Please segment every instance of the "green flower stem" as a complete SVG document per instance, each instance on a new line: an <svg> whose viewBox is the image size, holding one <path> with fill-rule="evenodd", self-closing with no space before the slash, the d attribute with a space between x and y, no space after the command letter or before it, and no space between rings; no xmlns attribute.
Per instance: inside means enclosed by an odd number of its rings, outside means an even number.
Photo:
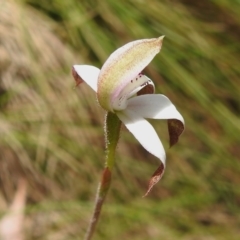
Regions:
<svg viewBox="0 0 240 240"><path fill-rule="evenodd" d="M108 112L106 116L105 135L105 139L107 152L106 163L106 167L108 167L110 171L111 171L114 165L115 156L115 152L116 148L119 138L121 125L121 122L115 113Z"/></svg>
<svg viewBox="0 0 240 240"><path fill-rule="evenodd" d="M105 126L105 130L106 152L106 157L105 168L102 175L101 181L100 181L96 197L94 211L87 231L84 239L86 240L90 240L94 234L97 223L98 222L101 211L102 206L104 202L111 184L111 175L115 160L115 152L116 148L119 138L121 125L121 121L119 119L116 115L116 114L109 112L107 112Z"/></svg>

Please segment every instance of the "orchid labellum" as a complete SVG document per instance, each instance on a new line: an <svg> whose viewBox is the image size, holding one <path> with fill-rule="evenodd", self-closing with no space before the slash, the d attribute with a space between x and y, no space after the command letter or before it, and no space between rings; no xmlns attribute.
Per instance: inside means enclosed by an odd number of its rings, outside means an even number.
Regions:
<svg viewBox="0 0 240 240"><path fill-rule="evenodd" d="M168 127L170 139L170 146L174 145L177 141L184 129L184 122L183 118L169 99L165 96L161 94L155 94L155 89L154 84L151 79L141 73L144 68L150 63L156 54L160 51L163 40L163 36L158 38L138 40L128 43L111 54L102 67L101 70L93 66L85 65L74 65L72 71L74 77L77 85L85 81L96 93L98 101L101 107L107 111L115 114L146 150L158 158L161 162L160 166L155 172L152 177L146 194L148 194L151 189L161 178L165 169L166 155L162 144L156 132L151 124L145 119L164 119L168 120Z"/></svg>

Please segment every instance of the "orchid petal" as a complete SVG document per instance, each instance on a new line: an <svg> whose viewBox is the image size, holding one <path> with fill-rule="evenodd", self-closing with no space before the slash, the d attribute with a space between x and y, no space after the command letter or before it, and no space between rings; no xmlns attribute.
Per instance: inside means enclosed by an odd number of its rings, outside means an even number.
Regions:
<svg viewBox="0 0 240 240"><path fill-rule="evenodd" d="M164 171L164 166L162 163L155 171L150 179L148 186L148 188L144 196L142 197L146 197L152 189L155 184L162 178Z"/></svg>
<svg viewBox="0 0 240 240"><path fill-rule="evenodd" d="M184 130L184 124L180 121L176 119L168 119L168 130L170 141L170 147L171 147L177 143L180 135L181 135Z"/></svg>
<svg viewBox="0 0 240 240"><path fill-rule="evenodd" d="M144 94L146 95L142 95L134 97L128 100L128 104L127 108L135 112L139 115L144 118L159 119L175 119L180 120L184 124L184 120L182 116L178 111L176 108L169 99L165 96L161 94Z"/></svg>
<svg viewBox="0 0 240 240"><path fill-rule="evenodd" d="M74 65L72 71L74 77L77 85L81 84L83 81L87 83L96 93L97 91L97 84L98 78L100 71L101 70L96 67L88 65Z"/></svg>
<svg viewBox="0 0 240 240"><path fill-rule="evenodd" d="M116 113L117 115L127 128L134 136L146 150L158 158L159 158L163 165L165 166L166 156L165 151L161 142L156 132L151 124L146 120L137 114L133 111L126 109L125 111L121 111Z"/></svg>
<svg viewBox="0 0 240 240"><path fill-rule="evenodd" d="M112 53L103 66L100 72L98 82L98 90L97 94L100 105L104 108L109 111L113 111L112 103L118 98L119 94L125 86L141 72L151 61L154 57L160 50L162 45L163 37L148 39L139 40L131 42L118 49Z"/></svg>
<svg viewBox="0 0 240 240"><path fill-rule="evenodd" d="M117 98L113 101L112 105L113 109L118 111L121 110L125 109L127 107L127 103L129 97L130 98L140 91L142 89L147 85L155 86L154 85L154 84L151 79L150 79L146 76L142 74L138 74L136 78L132 79L119 94Z"/></svg>
<svg viewBox="0 0 240 240"><path fill-rule="evenodd" d="M166 96L159 94L146 94L129 99L127 108L133 111L139 115L145 118L160 119L168 119L168 129L170 141L170 146L172 146L178 142L178 139L184 130L184 120L182 116L175 107L172 103Z"/></svg>
<svg viewBox="0 0 240 240"><path fill-rule="evenodd" d="M141 89L137 91L137 95L139 96L140 95L150 94L154 94L155 90L155 86L153 82L152 81L151 79L148 83L143 86L143 88L141 88Z"/></svg>

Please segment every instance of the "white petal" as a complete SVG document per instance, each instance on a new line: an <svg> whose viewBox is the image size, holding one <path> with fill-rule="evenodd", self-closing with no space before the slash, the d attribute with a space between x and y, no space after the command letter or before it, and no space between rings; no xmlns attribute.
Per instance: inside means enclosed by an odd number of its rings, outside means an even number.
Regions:
<svg viewBox="0 0 240 240"><path fill-rule="evenodd" d="M73 68L82 80L88 84L96 93L97 91L97 84L98 78L100 71L101 70L96 67L88 65L74 65Z"/></svg>
<svg viewBox="0 0 240 240"><path fill-rule="evenodd" d="M113 110L118 111L125 109L127 106L127 100L138 92L148 84L154 85L151 79L150 79L146 76L142 74L139 74L127 84L125 88L123 88L118 97L112 102Z"/></svg>
<svg viewBox="0 0 240 240"><path fill-rule="evenodd" d="M142 95L134 97L128 100L128 104L127 109L128 109L136 113L144 118L159 119L175 119L180 120L184 125L184 120L182 116L178 111L174 105L172 103L166 96L159 94L145 94L147 95Z"/></svg>
<svg viewBox="0 0 240 240"><path fill-rule="evenodd" d="M155 86L152 80L145 75L142 75L142 78L145 79L143 83L144 84L139 85L141 84L137 84L137 87L131 92L130 93L128 97L129 98L130 98L136 94L144 88L149 85L150 85L152 90L151 94L155 92ZM141 76L140 73L139 76Z"/></svg>
<svg viewBox="0 0 240 240"><path fill-rule="evenodd" d="M147 121L130 110L126 109L128 110L117 112L116 114L125 125L128 129L135 137L146 150L155 156L160 159L160 160L164 165L165 167L166 156L165 151L161 142L156 132L151 124Z"/></svg>

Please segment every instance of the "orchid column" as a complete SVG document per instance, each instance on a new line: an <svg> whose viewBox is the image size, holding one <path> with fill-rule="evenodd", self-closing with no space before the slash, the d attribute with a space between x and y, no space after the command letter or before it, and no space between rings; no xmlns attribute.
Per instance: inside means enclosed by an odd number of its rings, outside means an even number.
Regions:
<svg viewBox="0 0 240 240"><path fill-rule="evenodd" d="M141 73L144 68L151 62L154 57L160 50L162 45L163 37L139 40L131 42L118 49L112 53L104 64L101 70L93 66L85 65L74 65L72 71L74 77L77 85L85 81L97 94L99 105L107 111L105 130L107 154L106 165L100 185L96 200L96 204L94 214L87 234L85 239L90 239L94 230L101 208L103 202L110 185L112 168L114 164L114 155L119 136L121 121L146 150L155 156L160 160L160 165L153 175L150 180L148 189L145 195L147 195L152 188L161 178L165 169L166 154L162 144L156 132L152 126L145 118L160 119L167 119L170 141L170 146L174 145L177 141L184 129L184 122L183 118L172 103L166 96L159 94L154 94L155 90L154 84L151 79Z"/></svg>

